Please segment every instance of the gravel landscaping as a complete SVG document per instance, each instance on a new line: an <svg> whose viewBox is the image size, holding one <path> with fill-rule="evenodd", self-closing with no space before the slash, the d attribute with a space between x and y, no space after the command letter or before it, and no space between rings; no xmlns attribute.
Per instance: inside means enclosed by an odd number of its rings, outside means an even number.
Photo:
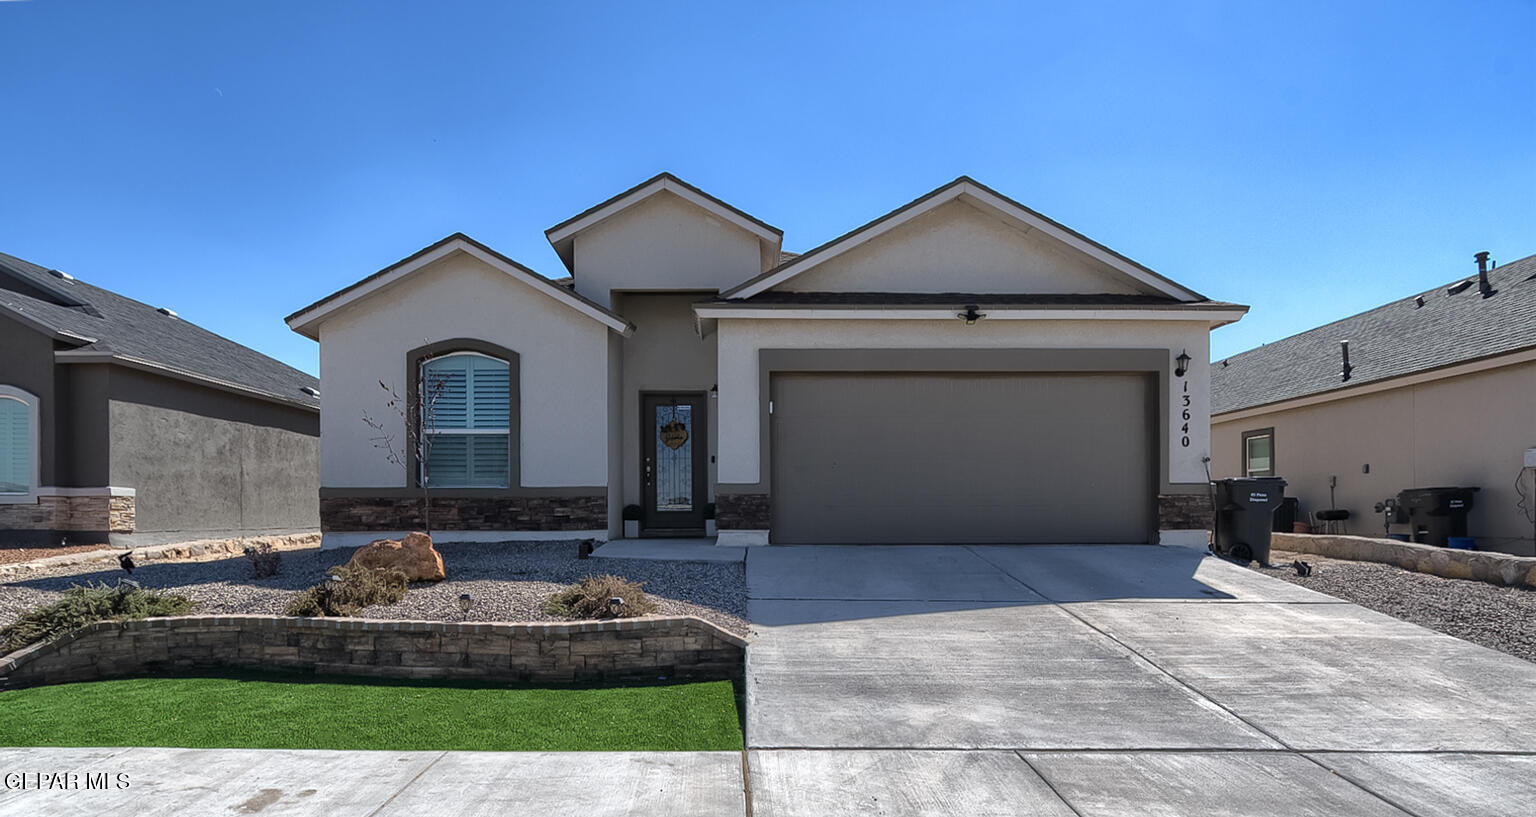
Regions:
<svg viewBox="0 0 1536 817"><path fill-rule="evenodd" d="M608 559L577 560L578 542L449 543L436 545L445 562L447 581L413 584L402 602L367 608L361 615L368 618L489 621L559 621L541 608L552 593L587 576L610 573L644 584L645 591L657 601L659 615L696 615L742 636L747 634L744 566L740 563L675 562ZM294 592L321 582L326 570L349 561L354 549L314 550L284 552L279 576L251 580L248 561L241 557L195 562L154 562L140 566L131 577L146 587L182 594L193 600L195 614L281 614ZM120 569L89 565L30 572L0 581L0 627L11 622L23 611L57 600L69 586L90 581L114 584L126 575ZM474 601L467 617L459 611L459 597L468 592Z"/></svg>
<svg viewBox="0 0 1536 817"><path fill-rule="evenodd" d="M1255 570L1328 595L1354 602L1370 609L1536 663L1536 591L1411 572L1391 565L1337 560L1312 555L1274 551L1271 558L1277 567L1267 569L1254 566ZM1298 558L1314 566L1311 577L1299 577L1289 564Z"/></svg>

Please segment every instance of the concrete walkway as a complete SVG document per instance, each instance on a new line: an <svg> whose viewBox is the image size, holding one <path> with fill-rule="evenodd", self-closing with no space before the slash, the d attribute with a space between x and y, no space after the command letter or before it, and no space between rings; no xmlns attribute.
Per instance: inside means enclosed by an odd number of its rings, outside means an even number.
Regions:
<svg viewBox="0 0 1536 817"><path fill-rule="evenodd" d="M1536 813L1536 666L1177 547L783 547L751 549L746 557L751 613L760 635L748 652L747 753L571 753L365 752L139 749L0 749L0 814L245 814L347 817L424 814L486 815L743 815L762 817L853 815L1060 815L1064 817L1224 815L1477 817ZM64 788L36 789L36 774L65 773Z"/></svg>
<svg viewBox="0 0 1536 817"><path fill-rule="evenodd" d="M762 629L748 656L748 744L755 817L867 813L997 815L1501 815L1536 814L1536 666L1177 547L798 547L754 550L747 557L751 617Z"/></svg>

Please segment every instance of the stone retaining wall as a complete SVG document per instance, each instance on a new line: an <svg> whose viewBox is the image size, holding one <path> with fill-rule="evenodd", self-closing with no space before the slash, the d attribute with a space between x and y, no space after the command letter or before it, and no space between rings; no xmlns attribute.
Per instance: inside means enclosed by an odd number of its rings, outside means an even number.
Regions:
<svg viewBox="0 0 1536 817"><path fill-rule="evenodd" d="M183 616L91 624L53 641L31 646L0 659L0 689L131 676L227 669L276 670L383 678L441 679L552 683L624 680L741 680L746 641L697 617L666 617L560 623L470 623L269 616Z"/></svg>
<svg viewBox="0 0 1536 817"><path fill-rule="evenodd" d="M1536 558L1515 556L1498 552L1460 550L1386 539L1345 535L1300 534L1272 533L1271 548L1347 560L1376 562L1449 578L1477 580L1503 586L1519 586L1536 588Z"/></svg>

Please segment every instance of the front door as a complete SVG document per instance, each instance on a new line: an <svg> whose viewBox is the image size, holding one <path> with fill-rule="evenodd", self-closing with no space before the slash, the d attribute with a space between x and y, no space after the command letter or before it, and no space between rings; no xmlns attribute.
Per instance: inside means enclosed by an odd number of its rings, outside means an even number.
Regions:
<svg viewBox="0 0 1536 817"><path fill-rule="evenodd" d="M704 507L707 496L707 441L704 409L706 404L701 394L645 394L642 399L642 529L648 532L701 532L704 527Z"/></svg>

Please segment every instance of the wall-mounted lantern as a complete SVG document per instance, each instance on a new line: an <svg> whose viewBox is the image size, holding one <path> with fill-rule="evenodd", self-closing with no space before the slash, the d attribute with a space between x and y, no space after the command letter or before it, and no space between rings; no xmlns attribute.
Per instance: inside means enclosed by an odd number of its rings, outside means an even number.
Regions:
<svg viewBox="0 0 1536 817"><path fill-rule="evenodd" d="M1180 355L1175 358L1176 366L1174 373L1176 377L1183 377L1188 371L1189 365L1192 359L1185 349Z"/></svg>

